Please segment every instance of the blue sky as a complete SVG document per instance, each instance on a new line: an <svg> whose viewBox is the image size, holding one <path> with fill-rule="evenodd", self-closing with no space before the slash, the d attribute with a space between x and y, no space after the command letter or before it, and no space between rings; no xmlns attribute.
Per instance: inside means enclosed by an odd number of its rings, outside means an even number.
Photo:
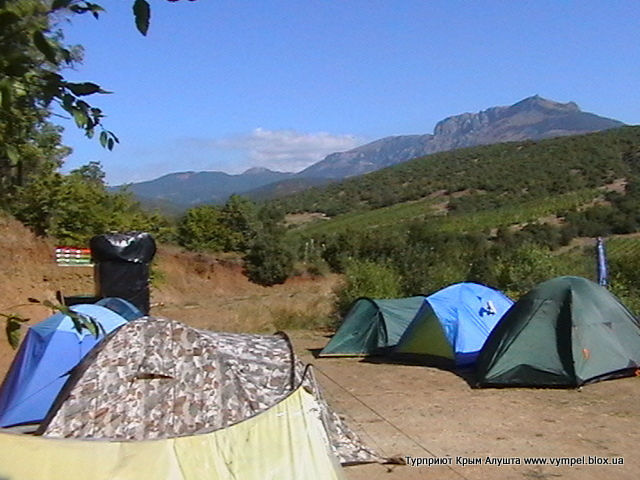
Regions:
<svg viewBox="0 0 640 480"><path fill-rule="evenodd" d="M631 124L640 124L640 35L640 1L573 1L339 0L206 0L169 2L152 0L151 28L146 38L135 30L130 0L103 0L107 11L99 20L82 16L63 26L67 43L84 45L85 62L65 75L75 81L93 81L115 93L91 99L108 114L104 124L122 140L112 153L101 148L97 141L87 139L68 121L59 121L65 128L64 142L75 150L64 166L66 171L92 161L101 161L110 184L151 179L173 171L214 170L239 173L255 165L283 171L298 171L330 153L345 150L388 135L431 133L436 123L447 116L510 104L535 94L560 102L575 101L582 109Z"/></svg>

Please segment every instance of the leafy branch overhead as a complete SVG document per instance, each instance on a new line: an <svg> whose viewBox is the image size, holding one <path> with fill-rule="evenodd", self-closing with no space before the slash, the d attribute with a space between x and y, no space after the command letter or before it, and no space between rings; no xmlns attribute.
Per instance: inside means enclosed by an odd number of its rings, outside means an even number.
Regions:
<svg viewBox="0 0 640 480"><path fill-rule="evenodd" d="M69 114L78 128L82 129L89 138L93 137L97 128L101 130L99 140L102 146L110 150L120 141L114 133L104 128L103 123L104 115L101 109L90 104L85 97L97 94L109 94L99 85L92 82L69 82L59 73L63 68L73 66L78 60L77 52L62 44L62 33L56 28L60 18L65 16L89 14L97 19L106 10L99 4L82 0L54 0L50 3L42 0L20 0L13 2L0 1L0 111L7 112L24 107L26 101L32 94L31 109L48 108L52 103L56 103ZM132 9L136 27L144 36L148 33L151 11L148 0L134 0Z"/></svg>
<svg viewBox="0 0 640 480"><path fill-rule="evenodd" d="M48 300L42 301L32 298L28 298L30 304L38 304L49 308L55 312L55 310L69 317L73 323L75 329L80 335L85 329L96 338L107 333L104 328L95 318L88 315L75 312L65 305L59 304L55 304ZM20 342L22 325L30 320L17 313L4 313L0 312L0 317L5 317L5 332L9 343L12 348L16 349ZM24 306L29 304L22 304L17 306Z"/></svg>
<svg viewBox="0 0 640 480"><path fill-rule="evenodd" d="M22 324L28 321L29 319L15 313L10 313L6 314L0 312L0 317L5 317L5 330L8 342L13 349L15 349L18 347L20 340L20 331Z"/></svg>
<svg viewBox="0 0 640 480"><path fill-rule="evenodd" d="M94 318L88 315L75 312L65 305L59 304L55 304L50 301L46 300L39 303L61 313L69 317L72 321L74 325L74 329L81 335L84 329L97 338L100 334L104 335L106 333L104 327Z"/></svg>

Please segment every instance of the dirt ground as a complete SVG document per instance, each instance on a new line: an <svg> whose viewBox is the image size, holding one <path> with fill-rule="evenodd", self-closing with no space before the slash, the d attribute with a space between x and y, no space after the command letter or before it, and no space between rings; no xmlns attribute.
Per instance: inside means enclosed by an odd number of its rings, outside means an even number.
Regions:
<svg viewBox="0 0 640 480"><path fill-rule="evenodd" d="M578 389L474 389L467 383L473 372L461 374L432 367L377 363L351 358L315 358L312 353L326 344L327 338L317 332L291 332L294 345L302 357L315 365L317 376L332 404L361 435L366 442L384 455L434 459L451 458L451 465L427 466L399 466L369 465L346 467L345 472L350 480L476 479L637 479L640 474L640 460L635 456L640 443L639 414L636 402L640 394L640 378L634 377L597 383ZM557 466L524 465L525 457L572 457L581 462L584 455L585 460L619 462L623 458L624 464ZM520 465L487 465L487 456L495 462L503 457L519 459ZM455 458L482 459L480 465L463 465L464 459Z"/></svg>
<svg viewBox="0 0 640 480"><path fill-rule="evenodd" d="M268 288L253 285L244 277L237 262L184 253L175 248L163 247L158 252L157 277L152 294L152 314L175 319L197 327L225 331L262 331L287 330L300 357L315 365L316 375L332 405L362 437L365 442L385 456L411 457L415 462L451 462L447 465L424 466L389 466L377 464L347 467L344 472L349 480L480 479L637 479L640 474L640 461L635 455L640 441L638 399L640 395L640 378L627 378L597 383L578 390L542 389L473 389L468 375L431 367L381 363L345 358L318 359L312 354L324 346L328 339L326 330L299 330L297 322L311 323L330 314L338 277L296 278L280 286ZM51 312L41 306L21 306L30 295L40 299L54 299L56 290L62 289L68 294L91 293L93 285L91 268L58 268L52 258L52 244L35 238L15 222L0 218L0 313L17 311L31 319L30 324L47 317ZM557 466L523 464L530 456L565 461L621 462L625 464ZM4 375L13 355L5 340L0 338L0 375ZM487 457L495 462L508 460L521 464L487 465ZM462 464L479 459L480 465Z"/></svg>

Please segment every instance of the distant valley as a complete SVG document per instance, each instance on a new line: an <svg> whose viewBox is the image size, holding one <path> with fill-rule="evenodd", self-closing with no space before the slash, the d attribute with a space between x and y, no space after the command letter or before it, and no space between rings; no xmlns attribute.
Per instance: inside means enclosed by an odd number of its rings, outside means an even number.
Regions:
<svg viewBox="0 0 640 480"><path fill-rule="evenodd" d="M209 171L172 173L150 181L129 184L127 188L144 204L166 210L180 211L202 203L224 203L231 194L240 194L256 199L272 198L299 192L308 188L371 172L416 158L439 152L468 147L515 141L532 140L580 134L605 130L623 126L623 122L582 111L574 102L560 103L535 95L509 106L492 107L477 113L466 113L449 117L437 123L433 134L390 136L344 152L332 153L320 161L297 173L277 172L258 167L237 175ZM124 186L118 186L111 189L117 190Z"/></svg>

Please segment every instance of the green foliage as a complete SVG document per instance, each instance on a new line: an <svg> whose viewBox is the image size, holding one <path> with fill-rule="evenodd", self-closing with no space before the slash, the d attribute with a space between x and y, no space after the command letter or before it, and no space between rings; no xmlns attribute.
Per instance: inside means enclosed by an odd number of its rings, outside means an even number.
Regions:
<svg viewBox="0 0 640 480"><path fill-rule="evenodd" d="M352 178L321 188L316 188L277 200L287 212L314 211L329 213L338 202L341 214L366 211L388 207L392 210L398 203L417 202L424 207L439 200L447 201L446 212L467 213L486 210L558 195L568 192L592 189L626 176L638 168L637 150L640 145L640 127L625 127L620 129L579 136L491 145L438 153L406 162L362 176Z"/></svg>
<svg viewBox="0 0 640 480"><path fill-rule="evenodd" d="M455 212L444 215L433 209L434 199L429 199L399 204L384 208L356 213L351 213L328 220L300 227L289 232L290 237L316 238L322 235L364 229L379 232L384 230L393 231L403 230L415 223L423 223L425 228L433 232L454 232L458 233L480 231L536 221L540 218L576 209L588 202L601 193L594 189L588 189L554 195L533 200L515 201L498 208L469 212Z"/></svg>
<svg viewBox="0 0 640 480"><path fill-rule="evenodd" d="M14 0L0 2L0 99L0 115L24 116L40 110L40 117L48 114L49 105L54 101L73 118L77 127L85 131L88 137L93 138L96 128L102 129L99 138L102 146L111 150L119 140L112 132L102 128L103 113L100 109L89 104L84 98L91 95L109 93L93 82L68 82L60 72L64 69L73 66L79 59L78 50L63 44L63 36L56 24L62 20L79 15L90 14L97 19L104 10L99 4L83 0ZM134 0L132 9L136 27L143 35L147 34L151 14L148 0ZM11 148L3 147L6 157Z"/></svg>
<svg viewBox="0 0 640 480"><path fill-rule="evenodd" d="M188 210L179 222L177 230L178 241L181 245L190 250L224 251L227 245L234 242L236 237L233 232L223 223L223 216L220 208L213 206L199 206Z"/></svg>
<svg viewBox="0 0 640 480"><path fill-rule="evenodd" d="M93 82L69 82L59 73L65 68L72 67L79 59L79 51L63 44L63 36L56 23L69 16L90 13L97 18L102 9L99 5L78 0L49 2L38 0L14 0L0 4L0 16L3 28L0 37L0 76L3 80L1 113L21 118L39 111L40 117L47 117L51 103L55 102L73 118L76 124L90 137L94 134L96 127L101 127L103 115L101 110L88 104L84 98L89 95L109 93ZM106 147L111 149L118 140L111 132L103 130L101 136Z"/></svg>
<svg viewBox="0 0 640 480"><path fill-rule="evenodd" d="M71 319L75 330L81 334L85 329L96 338L100 335L105 335L105 330L98 320L89 315L75 312L65 305L55 304L47 300L40 302L33 300L37 303L40 303L44 306L50 308L54 311L58 311L67 316Z"/></svg>
<svg viewBox="0 0 640 480"><path fill-rule="evenodd" d="M190 250L227 251L246 252L258 233L264 227L259 220L257 208L251 201L233 194L222 208L216 206L206 205L195 207L188 210L179 221L177 233L178 243Z"/></svg>
<svg viewBox="0 0 640 480"><path fill-rule="evenodd" d="M608 269L610 273L609 283L611 291L622 300L624 304L637 314L640 312L640 278L638 274L640 267L640 238L636 237L622 237L610 239L605 244L608 260Z"/></svg>
<svg viewBox="0 0 640 480"><path fill-rule="evenodd" d="M142 230L164 239L169 228L167 219L155 214L144 213L128 192L109 193L103 181L104 175L99 163L93 162L72 171L69 175L62 175L56 172L44 173L31 179L25 186L16 189L10 208L12 214L39 235L49 235L57 238L60 242L72 244L85 244L92 236L110 231L119 231Z"/></svg>
<svg viewBox="0 0 640 480"><path fill-rule="evenodd" d="M516 299L541 282L559 275L553 255L547 248L534 244L525 243L513 250L505 252L495 260L495 272L498 288L505 292L509 297Z"/></svg>
<svg viewBox="0 0 640 480"><path fill-rule="evenodd" d="M164 271L160 269L155 261L151 263L150 274L150 283L152 287L157 288L161 287L166 284L167 280L167 276Z"/></svg>
<svg viewBox="0 0 640 480"><path fill-rule="evenodd" d="M100 334L105 335L105 330L98 320L88 315L75 312L65 305L55 303L48 300L41 301L33 298L28 298L30 304L39 304L50 309L55 312L60 312L67 316L72 320L75 330L79 333L86 330L97 338ZM5 317L5 331L8 342L13 349L17 348L20 342L22 325L30 320L16 313L4 313L0 312L0 317ZM15 305L19 307L25 305Z"/></svg>
<svg viewBox="0 0 640 480"><path fill-rule="evenodd" d="M539 282L558 275L580 275L595 279L593 247L569 248L570 241L579 236L613 235L638 231L640 225L640 151L640 127L625 128L583 136L487 146L432 155L364 176L283 199L276 204L289 211L310 210L327 212L337 200L342 203L344 213L331 220L301 226L289 231L287 236L301 248L307 244L322 245L321 256L335 272L345 272L350 260L369 261L393 266L399 274L403 295L427 294L454 282L473 281L503 289L516 298ZM627 183L624 192L608 192L614 180L616 185Z"/></svg>
<svg viewBox="0 0 640 480"><path fill-rule="evenodd" d="M82 48L66 46L58 24L76 15L90 14L97 19L104 9L98 4L81 0L13 0L0 2L0 207L12 213L40 235L53 235L63 242L84 242L92 235L112 230L145 230L155 234L160 239L172 238L171 227L166 219L158 215L144 213L128 193L109 195L103 183L104 175L99 166L90 164L65 176L57 172L69 150L61 144L61 128L49 123L52 103L57 103L90 138L100 128L99 140L103 147L112 149L118 140L114 134L102 127L103 112L86 101L89 96L109 93L93 82L69 82L60 72L82 60ZM148 28L149 10L147 1L137 0L134 15L138 28Z"/></svg>
<svg viewBox="0 0 640 480"><path fill-rule="evenodd" d="M133 6L133 11L135 19L136 26L139 31L144 35L146 35L148 31L150 18L150 8L149 3L145 0L135 0Z"/></svg>
<svg viewBox="0 0 640 480"><path fill-rule="evenodd" d="M408 246L405 251L399 250L394 253L393 257L397 270L402 273L402 284L405 295L428 294L438 290L449 284L463 281L468 273L473 252L479 247L475 244L475 238L467 235L458 235L444 232L440 233L431 232L424 224L416 223L408 229Z"/></svg>
<svg viewBox="0 0 640 480"><path fill-rule="evenodd" d="M397 271L391 266L386 264L378 263L368 260L350 260L346 266L345 273L345 285L338 291L338 295L336 307L340 315L344 315L352 303L359 297L384 298L396 298L402 296L401 282L401 278Z"/></svg>
<svg viewBox="0 0 640 480"><path fill-rule="evenodd" d="M180 219L177 230L178 243L191 250L230 251L245 253L245 269L250 281L267 286L283 283L294 271L295 255L286 243L284 237L285 229L283 225L284 215L281 210L273 206L258 209L254 203L240 196L232 195L223 207L206 205L192 208Z"/></svg>
<svg viewBox="0 0 640 480"><path fill-rule="evenodd" d="M322 256L323 245L317 245L313 239L310 240L302 242L298 245L298 252L296 252L296 257L301 260L295 267L295 274L297 275L308 274L314 276L326 276L331 270L328 263L324 259Z"/></svg>
<svg viewBox="0 0 640 480"><path fill-rule="evenodd" d="M247 276L253 282L265 286L269 286L284 283L288 277L293 273L294 257L292 253L285 245L281 236L270 234L264 234L255 239L245 258L245 268Z"/></svg>
<svg viewBox="0 0 640 480"><path fill-rule="evenodd" d="M222 223L229 229L231 233L225 245L225 250L230 251L246 251L257 234L261 227L257 208L255 204L249 200L238 195L231 195L227 201L221 211L221 215Z"/></svg>
<svg viewBox="0 0 640 480"><path fill-rule="evenodd" d="M18 314L14 313L10 313L6 314L0 312L0 317L5 317L5 331L7 340L11 347L15 350L18 346L20 342L21 334L21 330L22 324L28 321L30 319L25 318Z"/></svg>

